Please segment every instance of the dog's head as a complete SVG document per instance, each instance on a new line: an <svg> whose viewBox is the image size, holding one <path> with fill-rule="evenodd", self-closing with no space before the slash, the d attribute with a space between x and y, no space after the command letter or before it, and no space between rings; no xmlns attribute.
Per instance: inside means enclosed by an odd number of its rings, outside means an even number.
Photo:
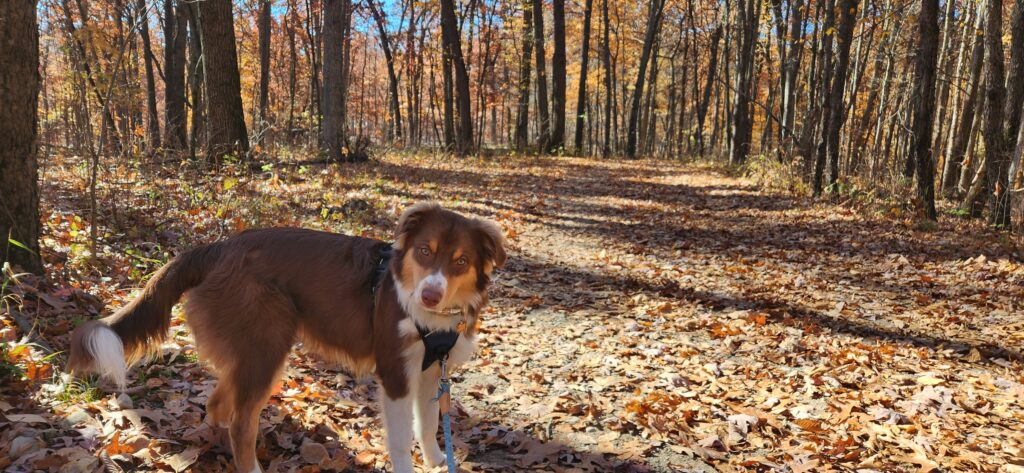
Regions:
<svg viewBox="0 0 1024 473"><path fill-rule="evenodd" d="M466 217L445 209L435 203L420 203L406 210L399 219L394 247L396 257L391 267L407 310L440 314L451 309L478 308L485 300L485 291L494 269L502 267L506 260L503 235L499 227L491 221Z"/></svg>

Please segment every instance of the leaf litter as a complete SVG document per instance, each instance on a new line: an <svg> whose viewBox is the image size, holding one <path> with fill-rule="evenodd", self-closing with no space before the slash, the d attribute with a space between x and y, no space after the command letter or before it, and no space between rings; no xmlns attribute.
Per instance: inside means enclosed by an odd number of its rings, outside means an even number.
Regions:
<svg viewBox="0 0 1024 473"><path fill-rule="evenodd" d="M93 254L81 194L85 182L70 161L56 160L43 187L44 255L50 264L48 280L20 276L0 317L4 363L21 371L3 384L0 410L0 467L12 471L224 471L231 464L224 431L205 424L203 406L216 382L198 360L180 313L175 312L170 338L153 360L135 369L125 394L92 379L73 381L61 372L61 356L45 357L66 345L70 327L123 305L159 264L183 249L251 227L290 224L388 239L396 215L414 200L435 199L458 210L495 218L509 236L512 258L494 285L477 358L456 375L454 429L459 466L467 471L1023 471L1024 459L1024 377L1022 370L1024 277L1019 240L964 221L943 221L935 231L919 232L909 218L759 191L747 181L704 165L646 161L619 162L572 158L506 158L451 160L428 156L388 155L373 164L338 167L290 165L262 172L226 169L221 174L111 169L101 188L101 246ZM258 458L269 472L372 471L388 468L373 381L352 376L298 350L261 417Z"/></svg>

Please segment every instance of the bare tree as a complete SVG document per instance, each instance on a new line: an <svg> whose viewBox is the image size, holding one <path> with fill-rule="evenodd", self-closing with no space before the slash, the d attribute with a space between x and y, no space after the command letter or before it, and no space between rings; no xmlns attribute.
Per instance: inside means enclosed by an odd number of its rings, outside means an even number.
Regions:
<svg viewBox="0 0 1024 473"><path fill-rule="evenodd" d="M451 65L454 73L455 91L459 117L459 125L455 140L456 150L460 155L471 151L474 143L473 138L471 106L468 72L463 58L457 20L453 0L440 0L443 50Z"/></svg>
<svg viewBox="0 0 1024 473"><path fill-rule="evenodd" d="M138 0L136 4L136 12L140 26L140 33L143 46L144 65L146 82L147 112L147 145L151 150L159 148L161 144L160 135L160 128L158 116L155 80L153 66L153 55L150 42L149 29L148 10L144 0Z"/></svg>
<svg viewBox="0 0 1024 473"><path fill-rule="evenodd" d="M544 0L533 0L534 41L535 41L534 49L536 60L536 73L537 77L536 86L537 107L540 123L538 141L538 148L545 151L551 135L546 70L546 56L544 38L545 31L544 24Z"/></svg>
<svg viewBox="0 0 1024 473"><path fill-rule="evenodd" d="M258 96L258 115L254 121L258 141L262 141L268 124L268 107L270 72L271 26L271 0L260 0L257 25L258 32L260 71Z"/></svg>
<svg viewBox="0 0 1024 473"><path fill-rule="evenodd" d="M613 86L612 76L613 72L611 57L610 32L608 0L602 0L602 18L603 28L602 57L604 65L605 98L604 117L604 139L602 149L602 155L607 156L611 151L610 145L611 137L612 114L613 98L612 100Z"/></svg>
<svg viewBox="0 0 1024 473"><path fill-rule="evenodd" d="M632 159L637 157L637 136L640 107L642 99L647 67L660 25L665 2L664 0L651 0L649 7L647 26L641 53L638 75L633 92L630 111L626 150L626 156Z"/></svg>
<svg viewBox="0 0 1024 473"><path fill-rule="evenodd" d="M751 106L751 102L754 68L754 47L756 43L759 18L755 4L757 0L745 0L738 3L737 24L740 34L736 66L736 95L735 108L733 114L733 128L732 141L730 145L730 163L735 164L741 164L745 162L750 150L752 135L753 118Z"/></svg>
<svg viewBox="0 0 1024 473"><path fill-rule="evenodd" d="M553 14L553 29L554 49L552 59L552 82L553 86L552 105L552 119L551 134L545 146L548 152L555 152L564 145L564 140L566 120L566 101L567 91L566 64L565 11L564 0L552 0Z"/></svg>
<svg viewBox="0 0 1024 473"><path fill-rule="evenodd" d="M698 152L702 157L705 151L704 128L705 121L710 104L711 94L715 84L715 80L718 67L718 52L719 46L722 36L723 29L721 25L716 25L712 31L709 42L710 44L710 50L709 54L710 58L708 69L706 75L706 81L702 93L702 97L697 108L697 113L696 140L698 148Z"/></svg>
<svg viewBox="0 0 1024 473"><path fill-rule="evenodd" d="M521 152L526 150L528 146L530 79L531 73L531 65L533 61L532 52L533 42L533 14L532 3L522 5L524 28L522 34L522 56L521 54L517 114L517 118L514 132L516 149Z"/></svg>
<svg viewBox="0 0 1024 473"><path fill-rule="evenodd" d="M386 28L386 22L383 14L380 9L376 4L375 0L368 0L367 4L369 8L377 26L380 42L385 58L389 82L389 90L391 117L392 117L389 128L389 137L401 139L402 133L402 126L401 111L399 103L399 88L398 77L396 71L395 62L390 40Z"/></svg>
<svg viewBox="0 0 1024 473"><path fill-rule="evenodd" d="M584 10L580 74L580 78L578 91L574 143L574 147L577 154L582 154L585 111L587 107L587 79L589 60L590 43L592 8L593 0L586 0Z"/></svg>
<svg viewBox="0 0 1024 473"><path fill-rule="evenodd" d="M945 195L953 195L957 190L957 186L961 172L961 166L975 122L975 113L979 100L983 98L979 92L984 63L984 52L985 48L983 24L985 20L983 15L978 15L977 23L969 37L973 39L973 45L971 54L970 69L967 85L966 98L962 105L957 128L954 132L942 175L942 190Z"/></svg>

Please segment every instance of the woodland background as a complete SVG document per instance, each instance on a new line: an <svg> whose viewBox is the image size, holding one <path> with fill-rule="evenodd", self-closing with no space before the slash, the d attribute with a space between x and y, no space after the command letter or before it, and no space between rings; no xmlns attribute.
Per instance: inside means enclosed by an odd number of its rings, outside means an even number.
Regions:
<svg viewBox="0 0 1024 473"><path fill-rule="evenodd" d="M1024 141L1020 126L1024 97L1024 7L1020 1L791 0L598 2L473 0L458 2L315 0L232 1L19 0L7 4L6 96L38 93L38 101L4 107L2 121L12 127L9 139L33 144L25 117L36 115L40 164L56 156L80 159L102 180L115 167L190 159L219 164L226 158L262 165L291 159L296 154L335 161L356 160L394 148L450 150L459 154L504 152L569 154L621 158L710 156L738 165L753 162L782 168L815 195L860 188L913 199L925 219L936 219L935 199L950 201L953 215L986 216L991 224L1008 228L1021 205L1015 205ZM4 146L6 179L31 183L32 166L18 164L24 147ZM18 57L37 49L37 58Z"/></svg>
<svg viewBox="0 0 1024 473"><path fill-rule="evenodd" d="M173 317L171 338L153 360L132 371L132 388L121 394L94 378L71 378L60 369L70 328L123 305L154 271L180 251L254 227L292 225L388 239L399 212L416 200L433 199L462 212L494 218L507 233L512 257L496 281L479 357L457 377L456 445L461 465L471 471L997 471L1024 472L1024 320L1021 166L1024 143L1024 0L579 0L384 0L0 0L0 236L0 262L0 467L15 471L223 471L231 462L218 433L202 423L203 405L215 381L199 361L180 313ZM269 471L374 471L387 467L372 385L297 352L263 415L260 460Z"/></svg>

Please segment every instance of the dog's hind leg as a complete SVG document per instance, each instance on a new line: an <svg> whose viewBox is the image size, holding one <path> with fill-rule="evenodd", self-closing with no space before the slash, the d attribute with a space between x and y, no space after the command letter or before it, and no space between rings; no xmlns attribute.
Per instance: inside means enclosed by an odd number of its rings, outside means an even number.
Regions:
<svg viewBox="0 0 1024 473"><path fill-rule="evenodd" d="M287 350L272 350L265 346L259 355L250 354L250 358L241 361L222 382L231 389L230 403L233 408L229 429L230 441L236 467L240 473L262 473L256 454L256 446L259 429L260 414L270 395L274 383L280 372L288 352Z"/></svg>
<svg viewBox="0 0 1024 473"><path fill-rule="evenodd" d="M224 381L219 381L217 385L207 401L206 406L207 417L206 422L211 425L217 427L228 427L232 417L233 409L230 389Z"/></svg>

